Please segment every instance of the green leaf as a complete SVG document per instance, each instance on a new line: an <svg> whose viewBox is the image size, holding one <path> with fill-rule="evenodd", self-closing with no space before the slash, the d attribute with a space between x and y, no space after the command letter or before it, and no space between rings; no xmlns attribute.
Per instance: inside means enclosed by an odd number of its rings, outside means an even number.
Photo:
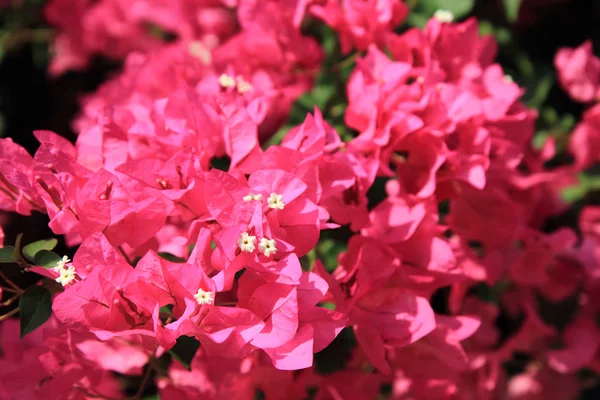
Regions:
<svg viewBox="0 0 600 400"><path fill-rule="evenodd" d="M579 200L584 198L587 193L586 188L582 185L577 185L579 186L574 186L564 189L561 194L564 201L568 203L573 203Z"/></svg>
<svg viewBox="0 0 600 400"><path fill-rule="evenodd" d="M49 239L41 240L31 243L27 245L23 248L23 255L30 261L34 261L37 253L42 250L53 250L56 246L58 242L54 237Z"/></svg>
<svg viewBox="0 0 600 400"><path fill-rule="evenodd" d="M178 361L187 369L190 370L191 362L200 346L200 342L196 339L192 337L186 336L180 336L177 340L175 346L170 350L170 354Z"/></svg>
<svg viewBox="0 0 600 400"><path fill-rule="evenodd" d="M331 84L325 85L319 85L314 88L311 94L312 99L314 104L321 109L323 109L331 98L335 93L335 86Z"/></svg>
<svg viewBox="0 0 600 400"><path fill-rule="evenodd" d="M550 133L546 131L541 131L537 133L536 134L533 139L533 144L535 148L535 149L539 150L543 147L546 142L547 139L551 137Z"/></svg>
<svg viewBox="0 0 600 400"><path fill-rule="evenodd" d="M177 263L185 263L186 261L185 259L178 257L170 253L166 252L161 252L157 253L160 257L168 261L174 262Z"/></svg>
<svg viewBox="0 0 600 400"><path fill-rule="evenodd" d="M279 145L282 141L285 136L288 132L290 130L291 126L287 125L287 124L282 127L268 140L264 143L262 147L265 151L269 146Z"/></svg>
<svg viewBox="0 0 600 400"><path fill-rule="evenodd" d="M475 4L475 0L422 0L423 6L425 10L432 16L437 10L446 10L452 12L456 20L464 17L469 14L472 10Z"/></svg>
<svg viewBox="0 0 600 400"><path fill-rule="evenodd" d="M169 304L160 308L159 312L171 316L172 314L173 305Z"/></svg>
<svg viewBox="0 0 600 400"><path fill-rule="evenodd" d="M548 71L540 79L536 79L535 84L530 86L524 99L525 103L530 107L539 109L543 105L547 98L554 84L554 71Z"/></svg>
<svg viewBox="0 0 600 400"><path fill-rule="evenodd" d="M325 308L331 310L335 310L336 306L335 303L329 302L323 302L316 305L319 307Z"/></svg>
<svg viewBox="0 0 600 400"><path fill-rule="evenodd" d="M475 0L437 0L438 4L438 9L442 9L447 10L453 13L456 19L464 17L471 12L475 4Z"/></svg>
<svg viewBox="0 0 600 400"><path fill-rule="evenodd" d="M600 176L594 176L583 174L579 176L579 182L575 185L567 188L563 190L562 195L563 199L568 203L573 203L583 199L586 195L590 192L600 191Z"/></svg>
<svg viewBox="0 0 600 400"><path fill-rule="evenodd" d="M407 21L410 26L416 27L422 29L426 24L429 18L425 15L417 12L412 12L407 16Z"/></svg>
<svg viewBox="0 0 600 400"><path fill-rule="evenodd" d="M521 4L521 0L504 0L504 4L505 12L506 17L509 22L513 22L517 21Z"/></svg>
<svg viewBox="0 0 600 400"><path fill-rule="evenodd" d="M20 336L23 337L37 328L47 321L50 317L52 313L51 295L50 291L43 287L39 286L31 286L24 291L19 301L20 313Z"/></svg>
<svg viewBox="0 0 600 400"><path fill-rule="evenodd" d="M325 268L328 272L332 272L338 265L338 257L340 253L346 250L347 246L346 244L335 240L329 239L323 239L317 246L318 254L320 254Z"/></svg>
<svg viewBox="0 0 600 400"><path fill-rule="evenodd" d="M15 250L14 246L6 246L2 248L0 248L0 263L11 263L16 261L16 259L14 255L15 251Z"/></svg>
<svg viewBox="0 0 600 400"><path fill-rule="evenodd" d="M41 250L36 254L33 262L35 266L41 266L45 268L54 268L58 262L63 258L61 256L49 250Z"/></svg>

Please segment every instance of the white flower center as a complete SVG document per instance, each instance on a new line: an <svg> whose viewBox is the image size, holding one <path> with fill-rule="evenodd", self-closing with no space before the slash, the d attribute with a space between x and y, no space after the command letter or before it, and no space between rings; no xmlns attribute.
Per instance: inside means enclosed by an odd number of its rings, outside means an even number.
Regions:
<svg viewBox="0 0 600 400"><path fill-rule="evenodd" d="M55 267L53 267L53 268L55 272L59 272L60 270L65 268L71 261L68 257L69 256L63 256L62 259L57 262Z"/></svg>
<svg viewBox="0 0 600 400"><path fill-rule="evenodd" d="M434 16L439 22L444 23L450 23L454 21L454 15L451 11L440 9L435 12Z"/></svg>
<svg viewBox="0 0 600 400"><path fill-rule="evenodd" d="M267 201L269 208L276 209L284 209L285 203L284 205L283 199L283 195L272 192L267 200Z"/></svg>
<svg viewBox="0 0 600 400"><path fill-rule="evenodd" d="M252 201L261 201L262 199L262 194L253 194L251 193L243 197L243 199L245 202Z"/></svg>
<svg viewBox="0 0 600 400"><path fill-rule="evenodd" d="M222 88L229 88L234 87L236 86L236 82L234 78L226 74L222 74L218 79L218 82Z"/></svg>
<svg viewBox="0 0 600 400"><path fill-rule="evenodd" d="M209 49L200 42L198 41L194 41L190 43L188 50L190 54L195 57L201 60L204 65L209 65L212 60L212 55Z"/></svg>
<svg viewBox="0 0 600 400"><path fill-rule="evenodd" d="M208 292L203 290L204 289L198 289L197 293L194 296L194 297L199 305L209 304L213 304L214 300L212 292Z"/></svg>
<svg viewBox="0 0 600 400"><path fill-rule="evenodd" d="M249 235L248 233L244 232L240 237L238 241L238 245L241 250L247 252L253 252L255 249L256 237L254 236Z"/></svg>
<svg viewBox="0 0 600 400"><path fill-rule="evenodd" d="M237 82L237 88L238 92L242 94L247 92L253 89L253 87L251 83L247 81L242 77L241 76L237 76L236 78Z"/></svg>
<svg viewBox="0 0 600 400"><path fill-rule="evenodd" d="M258 246L260 252L262 252L266 257L270 257L271 255L276 253L275 240L273 239L261 238L261 239Z"/></svg>
<svg viewBox="0 0 600 400"><path fill-rule="evenodd" d="M63 286L67 286L69 284L74 281L76 273L74 266L71 263L71 261L67 256L63 256L61 260L58 261L53 269L56 272L60 275L54 280L59 283Z"/></svg>

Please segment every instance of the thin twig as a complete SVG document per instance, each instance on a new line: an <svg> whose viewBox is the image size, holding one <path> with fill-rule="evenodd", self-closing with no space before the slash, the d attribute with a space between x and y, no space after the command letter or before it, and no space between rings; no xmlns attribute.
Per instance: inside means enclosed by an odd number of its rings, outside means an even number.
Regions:
<svg viewBox="0 0 600 400"><path fill-rule="evenodd" d="M5 314L0 316L0 321L2 321L9 318L14 315L20 311L20 310L18 307L14 309Z"/></svg>
<svg viewBox="0 0 600 400"><path fill-rule="evenodd" d="M0 271L0 277L17 292L17 293L22 294L24 291L18 286L9 279L4 273Z"/></svg>
<svg viewBox="0 0 600 400"><path fill-rule="evenodd" d="M20 297L20 294L16 294L16 295L12 297L4 302L0 303L0 307L4 307L9 305L11 304Z"/></svg>
<svg viewBox="0 0 600 400"><path fill-rule="evenodd" d="M134 397L133 398L137 400L141 399L147 384L150 378L151 373L153 369L152 365L151 365L149 365L145 372L140 385ZM149 362L152 364L153 362L153 358L151 358Z"/></svg>
<svg viewBox="0 0 600 400"><path fill-rule="evenodd" d="M156 352L159 346L157 345L153 351L151 356L149 359L147 368L142 379L142 381L136 393L132 398L136 400L141 400L143 394L152 372L155 368Z"/></svg>

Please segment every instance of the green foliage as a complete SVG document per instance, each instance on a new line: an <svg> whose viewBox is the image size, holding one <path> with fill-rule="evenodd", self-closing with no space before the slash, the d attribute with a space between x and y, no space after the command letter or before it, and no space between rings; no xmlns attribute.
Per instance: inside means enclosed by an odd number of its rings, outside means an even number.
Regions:
<svg viewBox="0 0 600 400"><path fill-rule="evenodd" d="M62 258L61 256L49 250L42 250L35 254L34 265L39 266L46 268L54 268L56 265Z"/></svg>
<svg viewBox="0 0 600 400"><path fill-rule="evenodd" d="M177 263L184 263L187 261L184 259L167 252L160 252L158 253L157 253L160 257L168 261L174 262Z"/></svg>
<svg viewBox="0 0 600 400"><path fill-rule="evenodd" d="M19 301L20 315L20 336L23 337L37 328L47 321L50 317L52 313L51 294L49 290L41 286L31 286L22 294Z"/></svg>
<svg viewBox="0 0 600 400"><path fill-rule="evenodd" d="M317 246L317 251L323 263L325 268L328 272L332 272L338 265L338 257L341 252L345 251L347 247L347 243L343 243L332 239L326 239L319 242Z"/></svg>
<svg viewBox="0 0 600 400"><path fill-rule="evenodd" d="M0 263L12 263L16 261L15 252L15 247L13 246L6 246L2 248L0 248Z"/></svg>
<svg viewBox="0 0 600 400"><path fill-rule="evenodd" d="M43 250L53 250L58 243L57 239L53 238L41 240L31 243L27 245L23 248L22 252L26 259L33 262L37 253Z"/></svg>
<svg viewBox="0 0 600 400"><path fill-rule="evenodd" d="M591 192L600 191L600 176L595 175L581 174L579 177L579 182L575 185L569 187L562 192L562 196L564 200L568 203L573 203L582 200L587 194Z"/></svg>
<svg viewBox="0 0 600 400"><path fill-rule="evenodd" d="M27 45L30 45L33 60L39 68L45 68L49 58L49 45L54 35L54 31L46 26L42 13L45 1L41 0L25 0L13 2L13 6L4 8L0 13L0 62L10 53L21 49Z"/></svg>
<svg viewBox="0 0 600 400"><path fill-rule="evenodd" d="M475 295L481 300L490 303L494 304L498 304L500 300L502 293L510 286L509 282L505 280L501 280L491 287L484 283L480 283L475 286Z"/></svg>
<svg viewBox="0 0 600 400"><path fill-rule="evenodd" d="M540 128L536 133L533 139L533 144L535 148L539 150L543 147L547 140L551 138L555 139L556 150L559 154L565 151L569 139L569 135L576 123L575 117L571 114L559 115L557 111L553 107L547 106L543 106L540 111L540 117L538 120L538 127Z"/></svg>
<svg viewBox="0 0 600 400"><path fill-rule="evenodd" d="M451 12L456 20L462 19L468 16L471 12L475 4L475 0L421 0L417 1L413 1L414 5L413 8L408 16L407 21L410 26L422 28L431 17L439 10L445 10ZM409 7L413 5L409 3Z"/></svg>
<svg viewBox="0 0 600 400"><path fill-rule="evenodd" d="M548 68L544 68L544 71L535 71L534 73L536 76L531 84L529 85L529 89L523 98L523 100L528 107L539 109L544 104L555 82L554 72Z"/></svg>
<svg viewBox="0 0 600 400"><path fill-rule="evenodd" d="M518 18L521 4L521 0L504 0L505 15L506 15L507 20L511 22L515 22Z"/></svg>
<svg viewBox="0 0 600 400"><path fill-rule="evenodd" d="M182 336L177 339L176 345L169 351L173 358L180 362L186 369L190 370L191 366L191 362L200 346L200 342L196 339L192 337L186 336Z"/></svg>
<svg viewBox="0 0 600 400"><path fill-rule="evenodd" d="M446 10L452 12L454 15L455 19L461 19L467 16L472 10L475 4L475 0L423 0L423 3L426 9L432 13L432 15L438 10Z"/></svg>
<svg viewBox="0 0 600 400"><path fill-rule="evenodd" d="M347 100L345 96L345 86L348 78L355 65L355 61L359 54L355 54L346 58L341 54L339 42L336 33L324 24L317 27L311 26L314 34L320 42L325 53L325 58L320 71L316 74L317 78L316 84L311 90L296 100L285 124L268 140L263 145L264 150L270 146L280 144L290 129L303 123L308 113L313 113L316 106L322 112L324 117L330 124L336 128L344 140L348 141L352 138L351 134L343 125L344 112L347 105Z"/></svg>

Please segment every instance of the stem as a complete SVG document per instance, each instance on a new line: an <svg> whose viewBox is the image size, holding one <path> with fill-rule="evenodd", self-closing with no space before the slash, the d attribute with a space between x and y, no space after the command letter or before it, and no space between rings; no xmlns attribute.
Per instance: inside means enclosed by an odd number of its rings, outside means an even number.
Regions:
<svg viewBox="0 0 600 400"><path fill-rule="evenodd" d="M4 302L0 303L0 307L4 307L9 305L11 304L20 297L20 294L16 294L16 295L12 297Z"/></svg>
<svg viewBox="0 0 600 400"><path fill-rule="evenodd" d="M142 381L133 399L141 399L144 391L148 382L150 378L151 373L153 369L153 356L150 360L147 368L142 379Z"/></svg>
<svg viewBox="0 0 600 400"><path fill-rule="evenodd" d="M0 321L2 321L9 318L14 315L20 311L20 307L19 309L18 307L14 309L5 314L0 316Z"/></svg>
<svg viewBox="0 0 600 400"><path fill-rule="evenodd" d="M154 350L148 362L148 365L141 382L140 386L137 391L135 395L131 399L137 400L141 400L144 391L149 381L152 372L155 368L156 352L159 346L157 345Z"/></svg>
<svg viewBox="0 0 600 400"><path fill-rule="evenodd" d="M4 273L0 271L0 277L9 285L16 291L16 293L22 294L25 291L23 290L9 279Z"/></svg>
<svg viewBox="0 0 600 400"><path fill-rule="evenodd" d="M331 68L335 71L340 71L349 66L356 61L356 59L360 57L361 55L362 54L357 52L340 61Z"/></svg>

